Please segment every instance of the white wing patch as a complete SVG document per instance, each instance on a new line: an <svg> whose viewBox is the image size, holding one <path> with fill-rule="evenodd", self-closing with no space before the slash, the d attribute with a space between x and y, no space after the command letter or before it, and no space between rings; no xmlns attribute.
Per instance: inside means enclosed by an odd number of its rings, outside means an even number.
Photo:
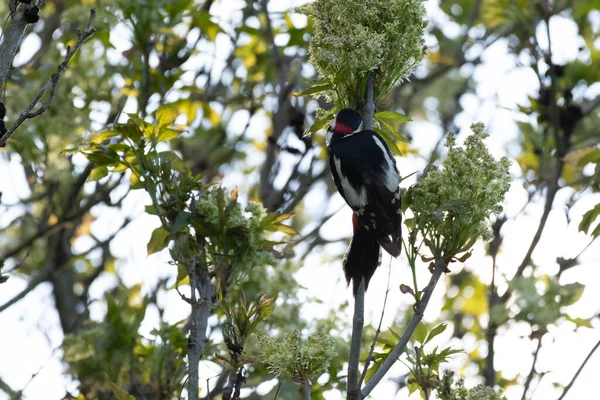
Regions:
<svg viewBox="0 0 600 400"><path fill-rule="evenodd" d="M377 146L382 150L383 156L387 163L387 167L385 171L386 176L385 183L386 188L391 192L395 192L398 188L400 181L399 177L394 166L394 161L390 157L387 150L386 150L385 146L377 136L372 136L373 139Z"/></svg>
<svg viewBox="0 0 600 400"><path fill-rule="evenodd" d="M347 178L342 172L340 159L334 155L334 162L336 170L340 180L341 185L343 189L344 195L348 203L353 207L362 207L366 206L367 202L367 194L366 189L363 185L359 191L355 190Z"/></svg>

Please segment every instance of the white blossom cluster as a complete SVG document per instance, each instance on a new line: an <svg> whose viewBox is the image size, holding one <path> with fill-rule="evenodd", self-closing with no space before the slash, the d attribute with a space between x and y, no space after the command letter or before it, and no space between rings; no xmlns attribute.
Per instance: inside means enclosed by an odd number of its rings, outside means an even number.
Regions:
<svg viewBox="0 0 600 400"><path fill-rule="evenodd" d="M207 190L203 191L200 197L195 204L196 214L202 219L207 230L205 234L207 253L215 265L222 261L224 255L226 262L234 266L237 271L244 272L255 266L276 265L278 261L266 245L268 233L262 223L267 213L263 206L258 203L250 202L244 209L236 200L229 198L224 188L218 186L214 186Z"/></svg>
<svg viewBox="0 0 600 400"><path fill-rule="evenodd" d="M375 73L375 99L380 100L401 80L409 76L425 55L423 33L427 24L424 19L425 11L423 0L380 0L358 1L334 0L317 0L312 3L299 7L297 11L311 18L314 25L314 31L309 45L310 61L314 65L323 81L332 84L332 88L324 92L325 96L342 103L339 105L356 106L363 100L369 71Z"/></svg>
<svg viewBox="0 0 600 400"><path fill-rule="evenodd" d="M284 334L278 338L271 337L264 332L258 332L259 361L267 365L270 372L277 376L287 372L295 383L301 384L307 381L316 379L327 370L332 359L337 356L334 340L320 330L311 335L303 343L297 330L290 334Z"/></svg>
<svg viewBox="0 0 600 400"><path fill-rule="evenodd" d="M454 135L448 135L445 145L448 149L447 157L439 168L433 165L412 191L412 210L414 214L413 232L419 232L425 237L425 242L435 257L453 257L459 252L467 250L480 236L487 241L493 237L488 223L490 217L501 212L505 195L510 186L509 167L510 163L506 157L497 162L489 153L483 141L487 137L482 122L471 125L473 134L466 139L465 148L457 147Z"/></svg>

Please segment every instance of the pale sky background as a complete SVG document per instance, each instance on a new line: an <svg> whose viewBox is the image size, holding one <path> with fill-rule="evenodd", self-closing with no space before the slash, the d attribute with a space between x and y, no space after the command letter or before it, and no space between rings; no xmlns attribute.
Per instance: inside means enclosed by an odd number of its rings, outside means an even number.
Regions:
<svg viewBox="0 0 600 400"><path fill-rule="evenodd" d="M16 305L0 314L0 376L15 390L26 386L25 399L62 399L67 389L73 393L78 385L64 376L64 365L60 362L62 335L49 284L43 284ZM459 139L464 139L472 122L483 121L492 135L487 142L495 157L518 155L518 132L515 124L516 104L527 104L527 96L535 94L538 88L537 80L529 69L516 66L514 57L507 55L507 41L499 41L484 52L483 63L476 68L477 95L464 96L462 100L463 112L457 116L457 125L461 128ZM146 246L152 229L159 225L155 217L143 214L143 206L150 202L140 191L131 194L122 207L138 217L118 235L111 248L116 256L127 261L116 264L126 284L143 283L142 292L147 292L160 277L174 277L166 252L146 257ZM537 371L549 371L535 391L534 399L544 400L557 398L563 390L552 387L555 379L565 386L590 350L600 338L599 324L595 320L593 329L580 328L576 331L570 322L554 328L545 336L537 367ZM571 211L572 222L568 227L561 206L571 194L570 188L558 194L544 234L532 259L541 273L556 274L556 256L573 257L588 243L590 239L576 230L582 215L600 200L598 195L584 196ZM322 263L320 254L312 254L295 277L306 290L299 291L301 298L318 298L324 302L319 306L309 305L302 309L305 318L325 318L330 308L351 297L351 290L346 288L340 262ZM539 199L515 220L509 220L503 228L505 251L498 255L500 273L512 276L528 247L543 210ZM573 317L589 318L600 310L598 295L600 288L600 245L595 242L581 258L581 266L564 273L560 283L583 282L587 287L580 301L569 309ZM523 324L508 332L501 330L497 339L496 366L509 380L518 374L526 375L530 369L535 343L529 343L529 325ZM29 195L21 166L16 157L9 164L0 152L0 189L5 203L14 204ZM557 63L572 61L578 56L575 24L565 18L554 17L551 22L554 59ZM406 258L402 257L392 262L390 282L391 288L383 328L391 324L398 310L412 306L410 297L401 295L396 288L410 279ZM387 282L389 258L385 258L370 284L367 296L366 323L377 324ZM350 237L350 210L337 193L325 214L342 209L322 227L328 238ZM583 371L566 399L589 399L591 390L597 393L597 375L600 370L600 353L596 353ZM408 125L414 139L413 146L427 154L441 133L438 126L431 122L415 120ZM94 209L93 214L101 217L92 226L92 232L100 238L109 236L122 220L123 214L105 209ZM189 316L188 308L175 291L159 294L159 301L166 309L165 317L170 323ZM464 349L447 367L456 369L478 343L467 334L462 341L449 342L449 329L430 345L450 345ZM509 217L517 216L527 199L520 179L515 179L508 195L505 210ZM478 243L473 257L467 261L466 268L477 271L486 283L491 279L491 261ZM0 305L26 287L26 280L11 275L11 279L0 287ZM213 7L218 19L227 20L238 12L243 2L220 0ZM372 394L373 399L406 399L405 389L394 397L395 384L383 381ZM397 161L401 174L406 175L425 166L418 156L410 155ZM322 216L323 192L312 191L305 199L307 212ZM104 273L91 289L91 297L101 298L105 290L117 282L113 276ZM425 319L434 320L446 285L441 283L436 289ZM226 37L219 37L214 68L218 69L231 46ZM243 174L234 171L226 176L224 184L231 188L239 185L242 194L247 186ZM119 52L128 48L125 29L115 29L110 38ZM159 320L156 310L150 306L141 333L148 334ZM254 119L250 127L260 139L268 122L264 116ZM428 1L427 6L430 19L445 21L435 1ZM271 3L271 11L285 10L302 3L296 0ZM202 362L202 381L220 371L207 362ZM94 303L91 317L101 319L105 313L105 304ZM521 388L510 388L506 393L509 400L521 398ZM459 27L446 21L445 34L460 35ZM595 83L585 95L590 98L600 94L600 83ZM4 226L14 217L0 210L0 226ZM397 376L407 370L400 362L388 376ZM22 48L34 50L40 45L32 38ZM344 245L328 246L331 255L343 251ZM421 287L428 280L429 274L424 267L420 274ZM254 156L248 158L251 164L261 165L262 157ZM76 250L85 250L88 244L84 240L76 242ZM266 393L276 382L272 379L261 387ZM337 393L328 393L327 400L342 399ZM480 378L467 379L468 386L480 383ZM520 175L516 162L511 171L515 177ZM460 375L472 375L477 371L463 370ZM600 22L600 12L594 12L591 17ZM236 116L243 127L245 116ZM134 111L133 104L128 104L127 112ZM201 56L191 62L204 63ZM434 39L428 38L428 45L435 45ZM408 186L414 182L409 179L402 184ZM0 400L7 398L0 392Z"/></svg>

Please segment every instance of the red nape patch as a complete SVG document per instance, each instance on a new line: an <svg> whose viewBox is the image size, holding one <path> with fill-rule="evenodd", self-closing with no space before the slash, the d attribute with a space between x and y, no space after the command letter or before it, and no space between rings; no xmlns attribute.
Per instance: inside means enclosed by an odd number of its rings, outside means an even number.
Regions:
<svg viewBox="0 0 600 400"><path fill-rule="evenodd" d="M340 122L336 122L335 129L335 133L346 135L346 134L350 134L354 133L354 130L350 127Z"/></svg>
<svg viewBox="0 0 600 400"><path fill-rule="evenodd" d="M357 231L361 225L359 220L357 216L354 214L353 213L352 218L353 231Z"/></svg>

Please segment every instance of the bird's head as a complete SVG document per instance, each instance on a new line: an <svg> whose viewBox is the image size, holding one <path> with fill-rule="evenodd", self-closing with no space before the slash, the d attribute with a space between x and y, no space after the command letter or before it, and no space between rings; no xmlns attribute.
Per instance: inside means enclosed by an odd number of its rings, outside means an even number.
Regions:
<svg viewBox="0 0 600 400"><path fill-rule="evenodd" d="M345 135L352 134L358 132L362 129L362 119L361 115L356 110L345 108L339 111L334 120L328 129L332 134Z"/></svg>

